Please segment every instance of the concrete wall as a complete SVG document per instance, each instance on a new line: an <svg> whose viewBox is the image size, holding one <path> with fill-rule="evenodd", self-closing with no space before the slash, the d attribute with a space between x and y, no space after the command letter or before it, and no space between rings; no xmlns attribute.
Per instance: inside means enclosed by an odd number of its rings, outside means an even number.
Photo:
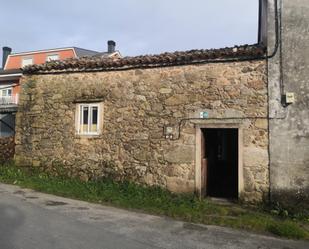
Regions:
<svg viewBox="0 0 309 249"><path fill-rule="evenodd" d="M309 206L309 42L309 0L283 0L282 5L282 76L280 73L280 48L275 58L269 60L269 71L268 76L269 80L270 124L270 167L271 189L272 197L274 201L278 201L295 206ZM275 36L273 0L268 2L269 8L269 16L268 21L269 29L268 33L269 47L269 53L273 49L275 41ZM281 104L280 81L281 79L284 86L284 92L294 92L296 96L296 103L283 108Z"/></svg>
<svg viewBox="0 0 309 249"><path fill-rule="evenodd" d="M265 61L210 64L150 69L89 73L68 73L31 76L23 78L22 91L16 121L16 162L21 165L31 165L55 172L60 164L71 175L78 176L83 180L107 176L116 179L125 179L150 185L159 185L175 192L194 192L195 185L196 128L194 122L185 122L181 127L181 136L179 140L167 140L162 133L164 125L172 126L176 138L180 120L186 118L200 118L200 111L209 111L209 118L224 118L220 120L204 120L196 121L200 125L210 124L219 126L223 124L235 125L241 129L242 133L243 176L244 186L242 197L250 201L261 201L263 197L268 196L269 178L267 102L266 67ZM99 136L89 137L77 135L75 124L77 103L91 100L102 101L104 107L103 130ZM258 119L250 117L263 117Z"/></svg>

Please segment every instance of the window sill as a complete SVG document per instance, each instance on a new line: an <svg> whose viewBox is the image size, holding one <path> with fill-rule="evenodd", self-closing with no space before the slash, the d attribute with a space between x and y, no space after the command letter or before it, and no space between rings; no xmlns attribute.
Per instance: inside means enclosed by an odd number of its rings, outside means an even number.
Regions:
<svg viewBox="0 0 309 249"><path fill-rule="evenodd" d="M75 139L99 139L103 138L101 136L101 134L75 134Z"/></svg>

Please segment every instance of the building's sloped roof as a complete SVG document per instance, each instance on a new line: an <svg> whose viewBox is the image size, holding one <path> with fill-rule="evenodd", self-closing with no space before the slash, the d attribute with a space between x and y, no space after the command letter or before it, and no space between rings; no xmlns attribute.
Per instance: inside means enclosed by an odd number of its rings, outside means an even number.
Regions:
<svg viewBox="0 0 309 249"><path fill-rule="evenodd" d="M14 69L2 70L1 68L0 73L0 83L2 84L3 82L12 81L16 81L20 79L18 78L20 78L22 74L22 70L20 69Z"/></svg>
<svg viewBox="0 0 309 249"><path fill-rule="evenodd" d="M17 74L22 73L22 70L20 69L5 69L7 70L0 69L0 75L6 75Z"/></svg>
<svg viewBox="0 0 309 249"><path fill-rule="evenodd" d="M99 53L99 52L82 48L76 47L61 47L61 48L43 49L39 50L27 51L23 52L11 53L10 56L16 56L32 54L39 53L43 53L56 52L66 50L70 50L74 49L75 53L76 53L77 57L90 56L92 56Z"/></svg>
<svg viewBox="0 0 309 249"><path fill-rule="evenodd" d="M90 56L94 56L100 53L100 52L95 51L81 48L77 47L73 47L77 56L77 57L82 58L80 57Z"/></svg>
<svg viewBox="0 0 309 249"><path fill-rule="evenodd" d="M100 52L94 55L93 56L93 57L100 58L123 58L120 52L118 50L116 51L109 53L111 52Z"/></svg>
<svg viewBox="0 0 309 249"><path fill-rule="evenodd" d="M112 53L104 52L100 52L98 53L93 55L94 57L98 57L99 59L99 57L104 58L110 57L108 56Z"/></svg>
<svg viewBox="0 0 309 249"><path fill-rule="evenodd" d="M28 66L23 69L23 72L27 74L46 73L74 72L87 71L102 71L119 70L135 68L141 68L156 67L180 65L192 64L196 63L219 62L223 60L249 60L255 58L261 58L265 55L266 49L259 45L245 45L243 46L237 46L229 48L202 50L194 50L182 52L164 53L156 55L147 55L131 57L117 58L108 58L86 57L75 59L70 59L62 61L52 61L45 64Z"/></svg>

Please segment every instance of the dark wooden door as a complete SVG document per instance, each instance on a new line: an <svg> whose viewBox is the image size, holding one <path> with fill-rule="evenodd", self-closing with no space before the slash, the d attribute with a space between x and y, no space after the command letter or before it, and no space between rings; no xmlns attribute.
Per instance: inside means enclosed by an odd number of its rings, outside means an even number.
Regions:
<svg viewBox="0 0 309 249"><path fill-rule="evenodd" d="M205 178L206 188L205 193L209 196L215 197L232 198L238 198L238 129L206 129L204 132L204 145L202 146L205 153L204 158L206 158L206 174L204 174Z"/></svg>

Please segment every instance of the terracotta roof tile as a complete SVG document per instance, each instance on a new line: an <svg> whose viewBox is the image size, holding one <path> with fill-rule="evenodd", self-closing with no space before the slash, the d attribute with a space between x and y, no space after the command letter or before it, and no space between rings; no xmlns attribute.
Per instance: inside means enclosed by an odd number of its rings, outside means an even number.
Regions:
<svg viewBox="0 0 309 249"><path fill-rule="evenodd" d="M266 52L265 48L259 45L246 45L242 46L237 46L230 48L199 50L193 50L181 52L165 53L154 55L147 55L131 57L117 58L107 58L85 57L77 59L75 58L62 61L53 61L38 65L33 65L23 68L23 72L26 74L32 74L49 73L83 71L101 71L118 70L136 68L144 68L153 67L170 66L212 62L219 62L223 60L249 60L257 58L263 58Z"/></svg>

